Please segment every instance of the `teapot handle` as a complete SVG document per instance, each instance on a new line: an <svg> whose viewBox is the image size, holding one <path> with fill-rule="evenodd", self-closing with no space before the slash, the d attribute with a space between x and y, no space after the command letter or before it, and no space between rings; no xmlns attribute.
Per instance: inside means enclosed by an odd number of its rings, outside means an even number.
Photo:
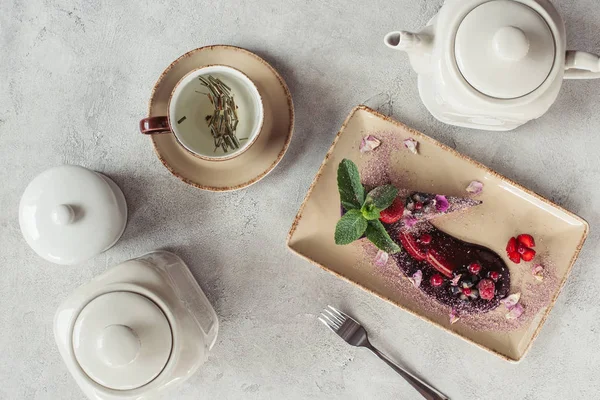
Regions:
<svg viewBox="0 0 600 400"><path fill-rule="evenodd" d="M593 54L581 51L567 51L566 54L564 79L591 79L600 78L600 57Z"/></svg>

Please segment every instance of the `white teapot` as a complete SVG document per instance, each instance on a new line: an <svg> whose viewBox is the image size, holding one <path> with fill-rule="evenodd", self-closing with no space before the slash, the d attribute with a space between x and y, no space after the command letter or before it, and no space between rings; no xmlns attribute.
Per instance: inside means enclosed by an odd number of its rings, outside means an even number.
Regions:
<svg viewBox="0 0 600 400"><path fill-rule="evenodd" d="M600 78L600 57L582 51L566 51L566 35L563 20L554 6L547 0L446 0L438 14L432 18L424 29L417 33L398 31L387 34L384 40L388 47L408 53L412 66L418 74L418 89L423 102L434 117L448 124L479 129L499 131L511 130L544 114L556 99L563 79L581 79Z"/></svg>

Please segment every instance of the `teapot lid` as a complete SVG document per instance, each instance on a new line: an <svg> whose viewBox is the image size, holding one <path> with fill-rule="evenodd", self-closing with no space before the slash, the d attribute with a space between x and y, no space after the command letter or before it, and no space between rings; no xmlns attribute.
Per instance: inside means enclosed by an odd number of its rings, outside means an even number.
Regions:
<svg viewBox="0 0 600 400"><path fill-rule="evenodd" d="M512 99L527 95L538 88L548 77L554 64L556 49L553 35L545 19L536 11L522 3L512 0L493 0L474 8L464 19L458 28L455 40L455 56L458 67L465 80L474 88L487 96L503 99Z"/></svg>
<svg viewBox="0 0 600 400"><path fill-rule="evenodd" d="M122 192L112 180L98 173L80 166L66 165L46 170L31 181L23 193L19 208L19 220L22 233L27 242L36 253L47 260L59 264L70 265L85 261L106 250L114 244L122 234L125 227L127 216L126 202Z"/></svg>
<svg viewBox="0 0 600 400"><path fill-rule="evenodd" d="M161 373L170 357L173 343L171 327L164 313L154 302L141 294L123 291L117 291L100 295L87 304L78 315L73 329L72 340L73 349L76 360L88 377L104 387L116 390L132 390L147 384L153 380Z"/></svg>

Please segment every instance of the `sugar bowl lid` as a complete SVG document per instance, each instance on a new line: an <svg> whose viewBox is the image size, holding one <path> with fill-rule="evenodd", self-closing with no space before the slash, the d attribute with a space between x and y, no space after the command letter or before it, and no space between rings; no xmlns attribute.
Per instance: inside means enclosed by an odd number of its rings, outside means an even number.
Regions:
<svg viewBox="0 0 600 400"><path fill-rule="evenodd" d="M153 380L162 372L170 357L173 344L171 327L167 318L160 308L150 299L140 294L126 291L117 291L103 294L95 298L84 307L76 319L72 336L72 344L76 360L88 377L106 388L117 390L132 390L147 384Z"/></svg>
<svg viewBox="0 0 600 400"><path fill-rule="evenodd" d="M85 261L108 249L119 239L126 225L127 211L125 199L122 192L114 182L105 176L80 166L66 165L46 170L32 180L23 193L19 209L19 221L23 236L36 253L47 260L59 264L70 265Z"/></svg>
<svg viewBox="0 0 600 400"><path fill-rule="evenodd" d="M553 67L556 53L555 42L551 29L543 16L525 4L512 0L493 0L482 4L470 11L459 25L456 35L454 46L456 61L459 69L465 80L474 88L485 95L501 99L511 99L524 96L536 90L548 77Z"/></svg>

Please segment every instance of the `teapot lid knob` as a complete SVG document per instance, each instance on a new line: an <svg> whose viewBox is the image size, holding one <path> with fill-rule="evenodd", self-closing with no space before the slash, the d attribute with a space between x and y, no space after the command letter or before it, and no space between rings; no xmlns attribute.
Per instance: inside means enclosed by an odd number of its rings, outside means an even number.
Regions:
<svg viewBox="0 0 600 400"><path fill-rule="evenodd" d="M136 332L129 327L124 325L114 324L106 327L100 335L97 342L97 349L100 357L106 365L113 367L120 367L129 364L137 358L141 346L139 337Z"/></svg>
<svg viewBox="0 0 600 400"><path fill-rule="evenodd" d="M75 218L75 212L72 206L67 204L60 204L53 208L51 212L51 218L53 222L57 225L67 225L73 222Z"/></svg>
<svg viewBox="0 0 600 400"><path fill-rule="evenodd" d="M492 39L493 48L499 57L506 60L517 61L523 59L528 54L530 45L528 38L522 30L513 26L506 26L497 30Z"/></svg>

